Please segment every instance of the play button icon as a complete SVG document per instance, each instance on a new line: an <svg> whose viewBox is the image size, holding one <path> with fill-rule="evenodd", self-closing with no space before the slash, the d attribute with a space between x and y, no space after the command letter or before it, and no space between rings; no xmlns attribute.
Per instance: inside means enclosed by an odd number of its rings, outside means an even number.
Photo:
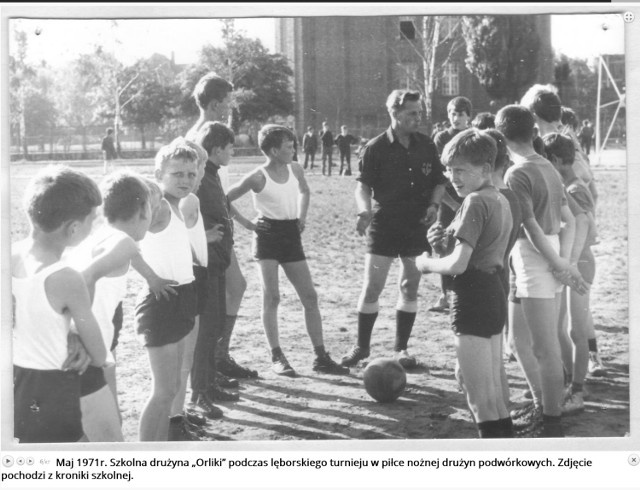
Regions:
<svg viewBox="0 0 640 490"><path fill-rule="evenodd" d="M3 456L2 460L3 466L8 467L9 467L13 466L14 462L14 458L10 456Z"/></svg>

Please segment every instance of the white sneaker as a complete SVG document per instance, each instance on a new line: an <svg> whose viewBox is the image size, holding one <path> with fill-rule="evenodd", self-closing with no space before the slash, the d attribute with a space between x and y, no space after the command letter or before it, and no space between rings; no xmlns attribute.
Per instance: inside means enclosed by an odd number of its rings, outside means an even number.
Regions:
<svg viewBox="0 0 640 490"><path fill-rule="evenodd" d="M567 397L564 402L562 408L562 415L576 413L584 410L584 401L582 392L576 392Z"/></svg>
<svg viewBox="0 0 640 490"><path fill-rule="evenodd" d="M591 376L606 376L606 369L603 364L598 353L596 352L589 352L589 356L588 371Z"/></svg>
<svg viewBox="0 0 640 490"><path fill-rule="evenodd" d="M416 368L418 364L416 358L410 355L406 349L401 351L395 352L394 358L399 362L404 369L409 369Z"/></svg>

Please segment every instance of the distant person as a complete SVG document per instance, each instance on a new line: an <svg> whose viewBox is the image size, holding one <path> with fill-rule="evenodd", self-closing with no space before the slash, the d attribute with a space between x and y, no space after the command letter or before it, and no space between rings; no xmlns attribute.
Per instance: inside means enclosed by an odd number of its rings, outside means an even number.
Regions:
<svg viewBox="0 0 640 490"><path fill-rule="evenodd" d="M431 138L434 139L436 135L440 132L444 130L444 127L442 123L440 122L436 122L431 134Z"/></svg>
<svg viewBox="0 0 640 490"><path fill-rule="evenodd" d="M342 125L341 128L341 134L335 138L335 142L338 147L340 155L340 173L338 174L348 176L352 175L350 159L351 161L351 145L357 143L357 138L350 134L348 134L348 129L346 125ZM345 159L347 164L343 174L343 171Z"/></svg>
<svg viewBox="0 0 640 490"><path fill-rule="evenodd" d="M118 158L118 154L115 146L113 133L115 132L112 128L108 128L105 136L102 140L101 148L103 156L104 165L103 169L103 173L107 174L109 170L113 170L113 166L112 162Z"/></svg>
<svg viewBox="0 0 640 490"><path fill-rule="evenodd" d="M303 168L307 170L309 161L310 159L310 169L313 169L314 165L315 156L317 151L318 146L317 135L316 137L315 129L311 126L309 126L306 133L304 134L302 143L303 149L305 156Z"/></svg>
<svg viewBox="0 0 640 490"><path fill-rule="evenodd" d="M490 129L495 128L495 115L489 112L483 112L478 114L477 114L471 123L471 126L481 130Z"/></svg>
<svg viewBox="0 0 640 490"><path fill-rule="evenodd" d="M326 121L321 124L323 128L320 134L320 138L322 146L322 174L325 175L325 164L328 160L326 175L331 177L331 169L333 165L332 158L334 139L329 125Z"/></svg>
<svg viewBox="0 0 640 490"><path fill-rule="evenodd" d="M588 155L590 154L591 145L594 133L591 123L588 119L585 119L581 128L578 134L578 136L583 151Z"/></svg>

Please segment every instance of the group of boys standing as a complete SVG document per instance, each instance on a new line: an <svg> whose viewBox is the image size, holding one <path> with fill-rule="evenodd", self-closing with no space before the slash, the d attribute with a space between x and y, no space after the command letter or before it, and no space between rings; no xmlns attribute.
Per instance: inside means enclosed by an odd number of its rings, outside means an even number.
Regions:
<svg viewBox="0 0 640 490"><path fill-rule="evenodd" d="M331 176L333 161L333 150L334 146L338 147L340 159L339 175L349 176L352 175L351 162L351 146L358 143L358 138L348 133L348 129L346 125L341 125L341 133L334 138L328 122L324 121L322 127L319 137L321 148L322 170L322 175ZM309 126L303 137L302 144L305 157L303 168L313 170L314 166L315 157L318 147L318 137L313 126Z"/></svg>
<svg viewBox="0 0 640 490"><path fill-rule="evenodd" d="M391 127L364 147L356 192L358 234L367 236L364 286L358 302L357 344L336 364L325 350L318 300L302 245L310 194L303 167L293 162L295 135L284 126L264 125L259 134L259 145L267 161L231 187L224 172L233 154L234 134L221 120L228 114L233 86L213 73L201 78L194 92L201 116L185 138L178 138L157 153L153 181L127 171L108 175L100 191L86 175L63 167L49 168L34 178L25 196L31 227L31 236L13 247L15 437L24 442L122 441L115 377L117 335L112 320L126 292L125 274L131 264L149 285L139 296L135 312L136 330L148 353L153 389L140 417L140 440L156 441L198 438L207 419L223 416L216 402L237 400L238 378L257 378L257 372L237 364L229 354L229 343L246 285L233 249L233 219L253 232L253 252L263 286L262 321L276 375L296 377L280 345L278 330L278 268L282 267L302 302L306 327L315 353L314 372L342 375L370 354L371 335L378 313L378 300L395 257L402 261L396 317L395 357L408 370L420 364L407 350L416 315L418 287L422 273L433 272L448 276L452 328L456 336L457 376L482 437L512 437L516 426L523 435L563 436L560 414L581 409L590 347L596 346L586 285L593 280L594 198L572 169L576 142L558 133L561 107L556 93L538 85L527 94L529 106L506 106L495 117L496 130L466 129L472 106L466 98L455 98L448 107L453 128L432 140L418 131L422 110L419 93L396 89L387 100ZM502 334L508 317L510 343L531 387L533 402L515 413L508 412L509 393L502 361ZM86 262L74 269L64 261L64 250L86 240L100 204L106 223L88 241ZM563 284L570 285L571 339L564 334L559 309ZM251 191L258 218L252 222L240 214L231 202ZM534 151L534 132L537 125L548 160ZM192 405L184 406L190 376ZM30 298L43 298L34 310ZM572 380L565 394L565 373Z"/></svg>

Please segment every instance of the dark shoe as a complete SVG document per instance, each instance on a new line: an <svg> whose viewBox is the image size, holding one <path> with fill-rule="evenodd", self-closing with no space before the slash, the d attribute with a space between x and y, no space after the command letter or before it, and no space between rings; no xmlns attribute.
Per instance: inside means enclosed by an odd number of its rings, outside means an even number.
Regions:
<svg viewBox="0 0 640 490"><path fill-rule="evenodd" d="M226 359L222 359L217 362L217 368L218 372L230 377L234 378L247 379L253 379L258 378L258 372L241 366L235 362L235 361L231 356Z"/></svg>
<svg viewBox="0 0 640 490"><path fill-rule="evenodd" d="M233 377L229 377L217 370L216 375L216 381L218 385L222 388L228 389L233 388L239 388L239 381Z"/></svg>
<svg viewBox="0 0 640 490"><path fill-rule="evenodd" d="M284 354L279 354L272 362L272 370L277 374L283 376L292 377L296 377L296 373L287 360Z"/></svg>
<svg viewBox="0 0 640 490"><path fill-rule="evenodd" d="M370 353L368 349L366 350L362 349L358 346L353 346L351 350L344 356L342 357L341 362L342 366L350 367L355 366L358 362L367 358Z"/></svg>
<svg viewBox="0 0 640 490"><path fill-rule="evenodd" d="M221 402L237 401L241 398L237 393L233 393L225 390L220 387L217 383L213 383L208 392L210 399L215 402Z"/></svg>
<svg viewBox="0 0 640 490"><path fill-rule="evenodd" d="M195 406L202 411L207 418L214 419L219 419L223 417L223 411L219 407L215 406L209 398L205 393L200 393L197 397L195 402Z"/></svg>
<svg viewBox="0 0 640 490"><path fill-rule="evenodd" d="M528 437L539 438L564 438L565 436L563 426L561 423L541 423L532 431Z"/></svg>
<svg viewBox="0 0 640 490"><path fill-rule="evenodd" d="M174 417L170 419L168 438L168 441L194 441L199 440L196 436L189 431L186 426L182 417Z"/></svg>
<svg viewBox="0 0 640 490"><path fill-rule="evenodd" d="M183 418L190 424L201 427L206 426L207 422L206 418L204 416L200 415L196 412L191 410L184 410L183 414Z"/></svg>
<svg viewBox="0 0 640 490"><path fill-rule="evenodd" d="M414 369L419 365L415 357L410 355L406 349L404 350L395 352L394 357L401 365L405 369Z"/></svg>
<svg viewBox="0 0 640 490"><path fill-rule="evenodd" d="M320 373L342 375L349 374L349 368L340 365L335 362L331 358L328 353L325 352L323 355L317 356L313 363L313 370Z"/></svg>

